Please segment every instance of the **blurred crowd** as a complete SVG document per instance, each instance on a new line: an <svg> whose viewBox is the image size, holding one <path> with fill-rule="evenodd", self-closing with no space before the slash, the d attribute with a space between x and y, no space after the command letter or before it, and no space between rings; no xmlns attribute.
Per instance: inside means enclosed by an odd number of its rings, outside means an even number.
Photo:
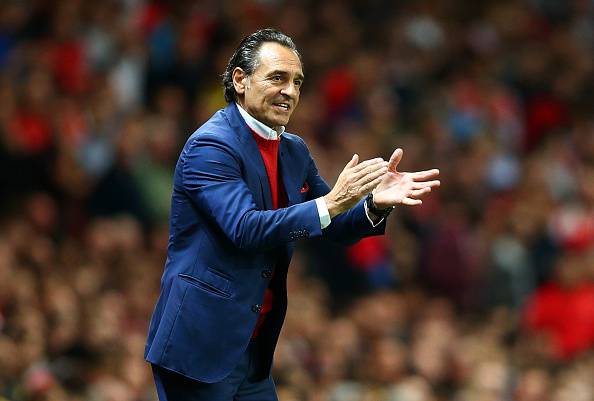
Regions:
<svg viewBox="0 0 594 401"><path fill-rule="evenodd" d="M142 357L148 322L157 295L168 239L167 223L173 168L184 140L224 102L220 75L239 39L258 28L275 26L293 37L304 58L306 78L299 107L287 129L305 138L323 175L331 184L355 151L363 158L390 155L395 146L405 149L401 169L440 168L442 187L417 208L400 208L391 216L386 236L366 239L347 249L315 239L301 244L289 274L289 310L275 358L274 375L282 401L594 401L594 56L594 3L590 0L385 1L183 0L174 2L139 0L3 0L0 5L0 393L0 401L155 401L156 397L150 369Z"/></svg>

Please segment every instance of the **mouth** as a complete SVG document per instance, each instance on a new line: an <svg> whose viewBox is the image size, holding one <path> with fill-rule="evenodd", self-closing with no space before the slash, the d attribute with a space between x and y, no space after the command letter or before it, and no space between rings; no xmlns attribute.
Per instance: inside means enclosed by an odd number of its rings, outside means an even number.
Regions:
<svg viewBox="0 0 594 401"><path fill-rule="evenodd" d="M287 112L289 111L291 107L289 103L281 102L279 103L274 103L273 105L276 109L281 111L283 112Z"/></svg>

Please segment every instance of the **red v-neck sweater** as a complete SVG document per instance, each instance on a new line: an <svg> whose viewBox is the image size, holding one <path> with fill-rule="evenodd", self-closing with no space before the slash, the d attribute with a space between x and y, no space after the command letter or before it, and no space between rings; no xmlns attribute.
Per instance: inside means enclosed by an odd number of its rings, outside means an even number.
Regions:
<svg viewBox="0 0 594 401"><path fill-rule="evenodd" d="M287 197L282 178L279 173L278 164L278 152L280 139L274 140L269 140L264 138L252 131L253 136L256 141L266 169L271 193L272 203L273 209L286 207L288 203ZM269 286L265 292L262 308L254 331L251 338L256 338L267 314L272 308L274 296L273 292Z"/></svg>

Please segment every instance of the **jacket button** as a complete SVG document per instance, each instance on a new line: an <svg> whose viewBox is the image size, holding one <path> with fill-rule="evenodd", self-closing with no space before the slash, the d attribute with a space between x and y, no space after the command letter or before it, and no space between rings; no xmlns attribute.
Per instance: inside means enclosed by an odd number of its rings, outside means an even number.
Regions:
<svg viewBox="0 0 594 401"><path fill-rule="evenodd" d="M259 313L261 311L262 307L263 306L259 304L255 304L251 306L253 307L251 308L254 313Z"/></svg>
<svg viewBox="0 0 594 401"><path fill-rule="evenodd" d="M261 273L261 277L264 278L271 278L272 276L272 271L267 269L268 270L263 270Z"/></svg>

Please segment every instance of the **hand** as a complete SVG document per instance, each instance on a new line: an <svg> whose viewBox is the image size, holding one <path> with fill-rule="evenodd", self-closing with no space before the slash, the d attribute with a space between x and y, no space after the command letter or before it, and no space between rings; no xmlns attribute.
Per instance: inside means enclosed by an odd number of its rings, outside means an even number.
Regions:
<svg viewBox="0 0 594 401"><path fill-rule="evenodd" d="M388 163L381 158L372 159L358 163L359 157L356 153L352 159L348 162L339 176L333 189L324 198L331 218L351 208L379 184L388 170Z"/></svg>
<svg viewBox="0 0 594 401"><path fill-rule="evenodd" d="M435 187L440 185L440 180L431 180L439 175L439 169L434 169L417 172L398 172L396 169L403 155L403 149L397 148L390 158L387 172L380 183L373 191L373 198L375 206L379 209L385 209L399 204L410 205L419 205L423 203L420 197L430 192Z"/></svg>

